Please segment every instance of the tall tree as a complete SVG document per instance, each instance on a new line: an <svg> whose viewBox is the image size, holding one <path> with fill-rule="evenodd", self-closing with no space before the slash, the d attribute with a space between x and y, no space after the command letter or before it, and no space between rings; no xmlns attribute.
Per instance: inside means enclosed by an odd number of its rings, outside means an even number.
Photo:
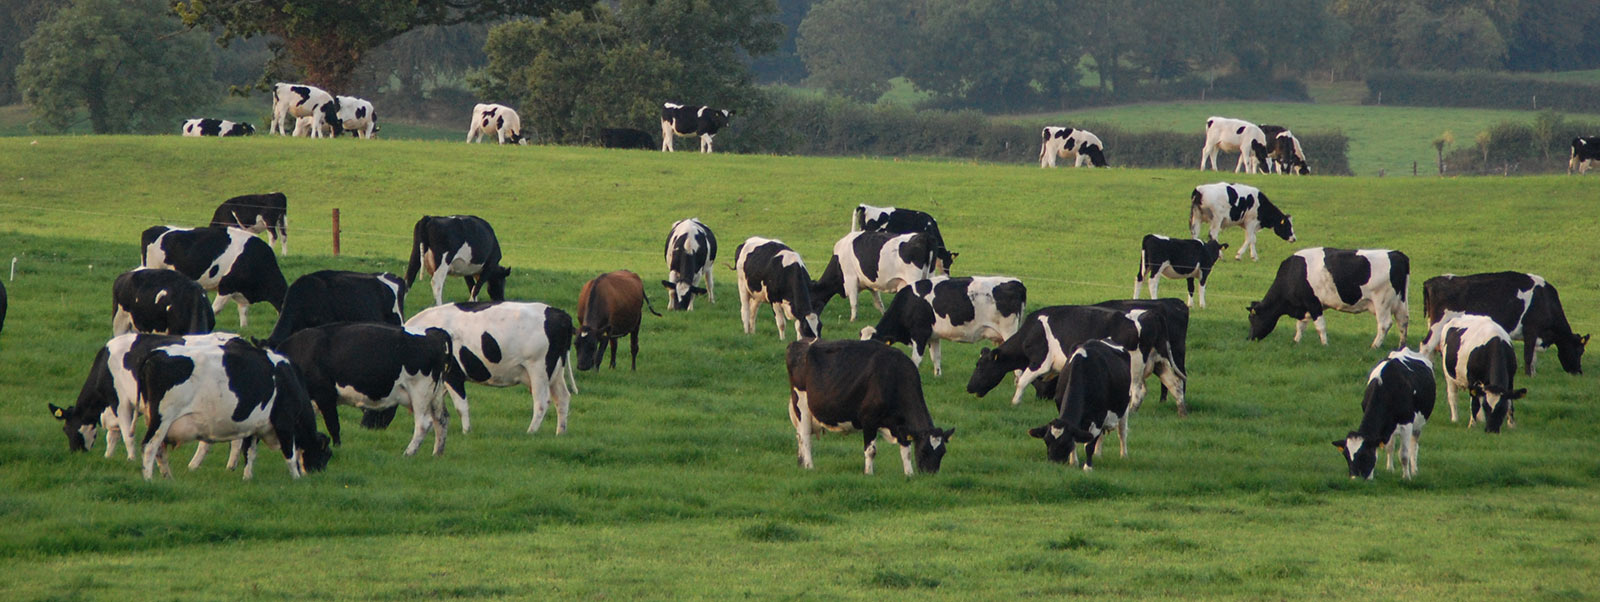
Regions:
<svg viewBox="0 0 1600 602"><path fill-rule="evenodd" d="M920 15L916 48L910 54L906 75L917 87L986 108L1007 109L1036 104L1038 99L1052 97L1078 81L1076 66L1081 53L1067 3L1030 0L928 0L925 13Z"/></svg>
<svg viewBox="0 0 1600 602"><path fill-rule="evenodd" d="M37 26L49 18L62 5L56 0L10 0L0 3L0 105L13 104L21 99L21 91L15 83L14 75L23 58L22 43L33 35Z"/></svg>
<svg viewBox="0 0 1600 602"><path fill-rule="evenodd" d="M800 25L799 53L810 73L807 83L860 101L873 102L889 89L889 80L903 74L911 51L913 35L912 5L878 0L827 0L816 5Z"/></svg>

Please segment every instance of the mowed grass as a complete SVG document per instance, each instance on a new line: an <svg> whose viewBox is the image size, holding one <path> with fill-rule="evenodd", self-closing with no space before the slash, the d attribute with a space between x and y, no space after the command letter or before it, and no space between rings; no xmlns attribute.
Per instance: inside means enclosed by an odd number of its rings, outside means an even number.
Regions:
<svg viewBox="0 0 1600 602"><path fill-rule="evenodd" d="M735 244L752 234L785 239L819 271L856 202L923 208L939 216L959 274L1011 274L1026 280L1032 307L1126 297L1142 234L1186 232L1188 189L1216 175L1154 170L1040 170L1023 166L658 153L551 147L511 148L453 143L95 137L0 141L0 259L18 258L0 360L0 589L6 599L137 597L522 598L537 596L678 598L783 597L871 598L900 592L975 599L1110 594L1123 597L1288 598L1336 595L1569 599L1590 596L1600 552L1595 372L1564 375L1547 352L1513 429L1496 437L1449 422L1443 396L1422 441L1420 477L1408 483L1381 469L1375 482L1351 482L1330 442L1358 424L1365 376L1384 352L1370 349L1372 316L1330 315L1331 346L1291 343L1288 321L1264 342L1245 342L1245 304L1265 291L1280 260L1299 246L1392 247L1412 256L1412 344L1422 335L1420 281L1438 273L1522 269L1556 282L1578 331L1598 331L1594 188L1580 178L1393 179L1249 177L1297 219L1299 244L1263 235L1261 262L1224 260L1190 329L1190 417L1152 398L1132 420L1129 458L1103 457L1092 474L1050 463L1025 430L1054 416L1047 400L1009 406L1010 382L980 400L963 391L979 345L947 344L942 378L921 369L934 421L958 429L941 474L904 478L892 447L879 454L876 476L862 476L859 435L824 435L816 446L816 471L797 468L780 343L765 309L753 337L740 332L731 264ZM411 224L422 214L475 213L494 223L513 271L507 296L573 308L580 283L602 271L627 267L653 283L664 275L660 245L672 220L697 215L719 233L718 303L645 319L639 369L581 373L568 435L525 434L531 404L526 390L470 387L474 432L452 431L445 456L400 457L411 426L404 411L388 431L361 431L345 410L345 442L326 471L292 483L275 453L262 453L253 483L223 469L221 456L190 473L187 449L175 453L175 480L145 483L124 456L70 455L45 403L71 403L95 351L109 335L107 297L115 274L136 264L138 232L152 224L197 225L226 196L277 189L290 196L292 237L282 268L290 278L321 268L403 271ZM824 335L849 338L879 315L866 301L855 324L837 299L824 314ZM329 214L342 211L343 256L330 255ZM276 316L259 306L243 334L264 337ZM409 296L409 314L432 301L422 289ZM231 305L219 317L222 330L238 329ZM446 289L451 300L465 298L459 278Z"/></svg>

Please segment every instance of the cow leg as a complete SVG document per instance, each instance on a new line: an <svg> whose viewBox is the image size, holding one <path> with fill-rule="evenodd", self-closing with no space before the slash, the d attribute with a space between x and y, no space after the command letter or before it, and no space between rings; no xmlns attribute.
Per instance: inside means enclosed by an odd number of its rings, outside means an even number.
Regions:
<svg viewBox="0 0 1600 602"><path fill-rule="evenodd" d="M1378 310L1373 313L1375 313L1376 323L1376 335L1370 347L1376 349L1380 347L1387 333L1393 325L1393 316L1386 311Z"/></svg>
<svg viewBox="0 0 1600 602"><path fill-rule="evenodd" d="M863 429L864 449L864 474L869 475L874 475L874 462L877 451L876 442L879 434L877 429Z"/></svg>
<svg viewBox="0 0 1600 602"><path fill-rule="evenodd" d="M417 400L412 391L406 391L409 403L408 409L412 411L414 424L413 435L402 455L409 457L415 454L426 434L432 427L432 415L428 408Z"/></svg>
<svg viewBox="0 0 1600 602"><path fill-rule="evenodd" d="M1307 324L1308 318L1301 318L1296 321L1296 327L1295 334L1292 340L1295 344L1301 341L1306 324Z"/></svg>
<svg viewBox="0 0 1600 602"><path fill-rule="evenodd" d="M933 364L934 375L938 377L942 375L942 364L941 339L937 337L933 337L929 343L929 348L931 357Z"/></svg>
<svg viewBox="0 0 1600 602"><path fill-rule="evenodd" d="M602 336L602 354L605 350L605 345L609 345L610 349L610 366L612 369L616 369L616 362L617 352L620 347L620 339L613 339L608 341Z"/></svg>
<svg viewBox="0 0 1600 602"><path fill-rule="evenodd" d="M1405 441L1407 453L1403 460L1403 467L1409 470L1405 478L1415 478L1418 472L1418 457L1420 433L1414 424L1413 426L1407 429L1408 436Z"/></svg>
<svg viewBox="0 0 1600 602"><path fill-rule="evenodd" d="M258 452L256 443L252 441L249 445L246 445L244 450L245 462L242 478L246 481L253 479L253 468ZM292 475L298 469L298 465L292 464L290 466Z"/></svg>
<svg viewBox="0 0 1600 602"><path fill-rule="evenodd" d="M247 313L250 302L241 294L234 294L230 296L237 308L239 316L239 327L242 329L247 326Z"/></svg>
<svg viewBox="0 0 1600 602"><path fill-rule="evenodd" d="M171 453L177 446L170 444L164 444L158 447L157 460L161 475L167 479L172 479L173 475L170 468L169 459Z"/></svg>
<svg viewBox="0 0 1600 602"><path fill-rule="evenodd" d="M204 441L200 441L192 458L187 467L191 471L199 468L209 451L210 443Z"/></svg>
<svg viewBox="0 0 1600 602"><path fill-rule="evenodd" d="M142 452L142 467L143 477L148 481L153 479L157 456L165 442L170 426L170 421L162 421L147 431L146 439Z"/></svg>
<svg viewBox="0 0 1600 602"><path fill-rule="evenodd" d="M532 419L527 430L528 435L537 432L541 426L551 402L550 395L551 383L540 362L527 362L523 367L527 374L527 379L532 397ZM558 409L558 435L564 430L565 412Z"/></svg>
<svg viewBox="0 0 1600 602"><path fill-rule="evenodd" d="M106 450L104 456L108 459L113 456L116 447L116 443L121 437L119 423L114 417L109 421L101 420L105 427ZM129 449L131 452L131 445Z"/></svg>
<svg viewBox="0 0 1600 602"><path fill-rule="evenodd" d="M1315 326L1319 336L1322 345L1328 345L1327 333L1325 323L1325 315L1317 315L1314 321Z"/></svg>
<svg viewBox="0 0 1600 602"><path fill-rule="evenodd" d="M1016 389L1012 401L1013 405L1020 405L1024 391L1027 385L1031 384L1034 380L1050 371L1050 365L1047 360L1038 367L1030 367L1023 370L1021 374L1016 380Z"/></svg>
<svg viewBox="0 0 1600 602"><path fill-rule="evenodd" d="M1120 448L1120 458L1128 458L1128 424L1131 413L1131 411L1124 415L1118 425L1117 430L1119 438Z"/></svg>
<svg viewBox="0 0 1600 602"><path fill-rule="evenodd" d="M1186 305L1190 307L1194 307L1196 299L1195 298L1195 282L1193 278L1185 279L1187 288ZM1156 298L1152 294L1152 299Z"/></svg>
<svg viewBox="0 0 1600 602"><path fill-rule="evenodd" d="M241 455L245 447L254 445L254 440L251 436L234 440L230 445L230 451L228 460L226 465L226 469L231 471L236 469Z"/></svg>
<svg viewBox="0 0 1600 602"><path fill-rule="evenodd" d="M443 305L442 295L449 273L448 261L441 261L432 274L430 284L435 300L435 305Z"/></svg>
<svg viewBox="0 0 1600 602"><path fill-rule="evenodd" d="M784 308L778 304L773 304L772 308L777 326L778 336L781 341L785 340L784 327L785 329ZM797 324L797 340L799 337Z"/></svg>
<svg viewBox="0 0 1600 602"><path fill-rule="evenodd" d="M563 435L567 430L568 416L571 398L573 391L568 389L566 381L562 377L562 369L568 374L572 373L569 365L559 364L550 385L549 392L556 406L557 414L557 422L556 435Z"/></svg>
<svg viewBox="0 0 1600 602"><path fill-rule="evenodd" d="M806 469L813 469L812 450L813 420L809 409L807 393L791 387L790 414L791 420L796 429L798 462L800 466Z"/></svg>
<svg viewBox="0 0 1600 602"><path fill-rule="evenodd" d="M1535 373L1535 367L1538 338L1534 333L1525 332L1524 351L1524 359L1525 375L1532 377Z"/></svg>
<svg viewBox="0 0 1600 602"><path fill-rule="evenodd" d="M638 335L638 331L637 329L630 333L630 352L631 370L636 371L637 367L637 354L639 350Z"/></svg>
<svg viewBox="0 0 1600 602"><path fill-rule="evenodd" d="M1159 281L1161 277L1159 273L1155 273L1147 276L1146 279L1147 291L1151 299L1156 299L1158 294L1159 286Z"/></svg>
<svg viewBox="0 0 1600 602"><path fill-rule="evenodd" d="M442 456L445 449L448 430L449 416L447 406L435 395L428 406L433 415L434 444L433 456Z"/></svg>
<svg viewBox="0 0 1600 602"><path fill-rule="evenodd" d="M660 150L663 152L673 152L672 138L674 134L673 127L670 121L662 120L661 124L662 136L662 145Z"/></svg>
<svg viewBox="0 0 1600 602"><path fill-rule="evenodd" d="M844 286L847 299L849 303L850 311L850 321L853 322L857 320L857 303L859 295L859 285L853 282L849 282Z"/></svg>
<svg viewBox="0 0 1600 602"><path fill-rule="evenodd" d="M1450 419L1453 423L1458 421L1457 406L1457 386L1450 376L1446 374L1445 381L1445 385L1447 396L1447 401L1450 411Z"/></svg>
<svg viewBox="0 0 1600 602"><path fill-rule="evenodd" d="M715 304L714 284L712 262L709 261L703 271L706 282L705 288L707 297L709 302Z"/></svg>
<svg viewBox="0 0 1600 602"><path fill-rule="evenodd" d="M741 323L745 334L754 334L754 317L756 310L755 303L745 285L744 278L736 274L737 289L739 300Z"/></svg>
<svg viewBox="0 0 1600 602"><path fill-rule="evenodd" d="M116 415L118 425L117 429L123 442L128 460L132 461L136 459L137 450L141 448L135 445L134 424L136 410L131 400L126 402L119 402L119 407Z"/></svg>
<svg viewBox="0 0 1600 602"><path fill-rule="evenodd" d="M1203 309L1206 307L1205 292L1206 282L1208 278L1208 273L1202 273L1199 279L1198 288L1198 306ZM1191 280L1191 284L1193 284L1193 280Z"/></svg>
<svg viewBox="0 0 1600 602"><path fill-rule="evenodd" d="M885 312L885 308L883 302L880 291L874 289L871 291L875 307L881 314Z"/></svg>
<svg viewBox="0 0 1600 602"><path fill-rule="evenodd" d="M1257 246L1257 235L1259 228L1259 222L1250 222L1245 225L1246 234L1245 243L1239 250L1235 260L1241 258L1245 248L1248 248L1253 261L1258 261Z"/></svg>
<svg viewBox="0 0 1600 602"><path fill-rule="evenodd" d="M313 403L321 414L332 444L335 445L341 445L341 429L337 409L337 401L320 402L313 399Z"/></svg>
<svg viewBox="0 0 1600 602"><path fill-rule="evenodd" d="M132 314L124 309L119 305L116 306L113 317L113 337L136 331L132 318Z"/></svg>
<svg viewBox="0 0 1600 602"><path fill-rule="evenodd" d="M469 293L470 300L474 302L478 301L479 294L484 283L484 281L466 274L463 278Z"/></svg>
<svg viewBox="0 0 1600 602"><path fill-rule="evenodd" d="M1101 435L1097 435L1084 445L1084 462L1083 471L1090 472L1093 470L1092 465L1093 458L1098 451L1099 444L1103 436L1103 432Z"/></svg>
<svg viewBox="0 0 1600 602"><path fill-rule="evenodd" d="M1188 411L1185 399L1186 385L1186 375L1179 371L1176 366L1169 362L1161 359L1162 365L1158 377L1166 391L1170 393L1174 399L1180 416L1187 416Z"/></svg>
<svg viewBox="0 0 1600 602"><path fill-rule="evenodd" d="M1139 291L1144 281L1144 266L1142 258L1140 264L1135 276L1135 281L1133 285L1133 291L1131 299L1139 299Z"/></svg>

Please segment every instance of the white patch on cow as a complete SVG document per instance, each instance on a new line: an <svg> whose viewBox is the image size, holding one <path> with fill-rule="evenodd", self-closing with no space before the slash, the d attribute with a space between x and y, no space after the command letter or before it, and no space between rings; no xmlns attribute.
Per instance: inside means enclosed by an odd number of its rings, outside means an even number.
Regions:
<svg viewBox="0 0 1600 602"><path fill-rule="evenodd" d="M781 266L786 268L798 265L804 267L804 264L799 254L791 249L784 249L775 255L780 261Z"/></svg>
<svg viewBox="0 0 1600 602"><path fill-rule="evenodd" d="M943 438L938 436L932 436L929 440L929 444L930 448L934 449L938 449L944 442Z"/></svg>
<svg viewBox="0 0 1600 602"><path fill-rule="evenodd" d="M1364 445L1364 438L1360 436L1352 436L1347 438L1346 443L1346 452L1350 457L1354 458Z"/></svg>
<svg viewBox="0 0 1600 602"><path fill-rule="evenodd" d="M559 360L553 375L546 371L546 358L551 345L545 333L545 315L550 306L542 303L500 302L477 311L462 311L453 304L435 306L418 313L405 323L408 328L438 327L449 333L454 341L453 352L459 360L468 351L478 358L488 372L487 379L472 381L492 387L528 386L532 395L533 415L529 432L536 431L552 401L557 409L557 435L565 432L572 391L567 385L572 368L565 358ZM484 333L492 337L500 348L500 361L491 361L485 357L482 347ZM469 429L468 400L451 395L463 423L463 433Z"/></svg>
<svg viewBox="0 0 1600 602"><path fill-rule="evenodd" d="M160 303L164 298L168 296L168 291L165 289L161 289L156 295L152 301L154 303Z"/></svg>
<svg viewBox="0 0 1600 602"><path fill-rule="evenodd" d="M865 223L869 223L883 220L886 215L895 211L895 207L878 207L862 204L857 207L860 214L860 221L852 224L852 231L860 231L865 228Z"/></svg>
<svg viewBox="0 0 1600 602"><path fill-rule="evenodd" d="M1052 438L1061 438L1065 434L1065 430L1063 428L1053 425L1049 426L1049 433Z"/></svg>
<svg viewBox="0 0 1600 602"><path fill-rule="evenodd" d="M1382 384L1381 372L1387 363L1379 362L1370 372L1367 381L1370 383L1375 382Z"/></svg>
<svg viewBox="0 0 1600 602"><path fill-rule="evenodd" d="M1207 120L1206 138L1199 169L1204 170L1209 159L1212 170L1217 170L1217 157L1220 152L1237 152L1241 155L1234 172L1258 173L1259 166L1255 159L1255 150L1252 143L1258 144L1264 149L1266 145L1266 136L1258 126L1247 121L1218 117L1212 117Z"/></svg>

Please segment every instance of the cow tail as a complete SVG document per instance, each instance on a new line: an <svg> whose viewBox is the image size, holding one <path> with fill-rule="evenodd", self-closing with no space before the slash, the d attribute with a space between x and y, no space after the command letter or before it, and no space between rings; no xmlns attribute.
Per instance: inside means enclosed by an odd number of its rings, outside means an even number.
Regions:
<svg viewBox="0 0 1600 602"><path fill-rule="evenodd" d="M1203 195L1197 187L1191 194L1190 228L1191 234L1195 232L1199 225L1202 202Z"/></svg>
<svg viewBox="0 0 1600 602"><path fill-rule="evenodd" d="M643 299L650 313L658 317L662 317L662 314L658 313L654 308L647 294L641 292L641 296Z"/></svg>
<svg viewBox="0 0 1600 602"><path fill-rule="evenodd" d="M578 394L578 389L575 378L571 356L570 346L565 355L564 368L565 377L569 383L570 389L572 394Z"/></svg>
<svg viewBox="0 0 1600 602"><path fill-rule="evenodd" d="M417 222L414 228L414 234L405 276L405 282L408 288L414 285L415 278L421 266L421 245L426 239L425 227L428 218L424 217Z"/></svg>
<svg viewBox="0 0 1600 602"><path fill-rule="evenodd" d="M850 232L862 231L863 227L865 208L859 205L852 212L851 225Z"/></svg>

